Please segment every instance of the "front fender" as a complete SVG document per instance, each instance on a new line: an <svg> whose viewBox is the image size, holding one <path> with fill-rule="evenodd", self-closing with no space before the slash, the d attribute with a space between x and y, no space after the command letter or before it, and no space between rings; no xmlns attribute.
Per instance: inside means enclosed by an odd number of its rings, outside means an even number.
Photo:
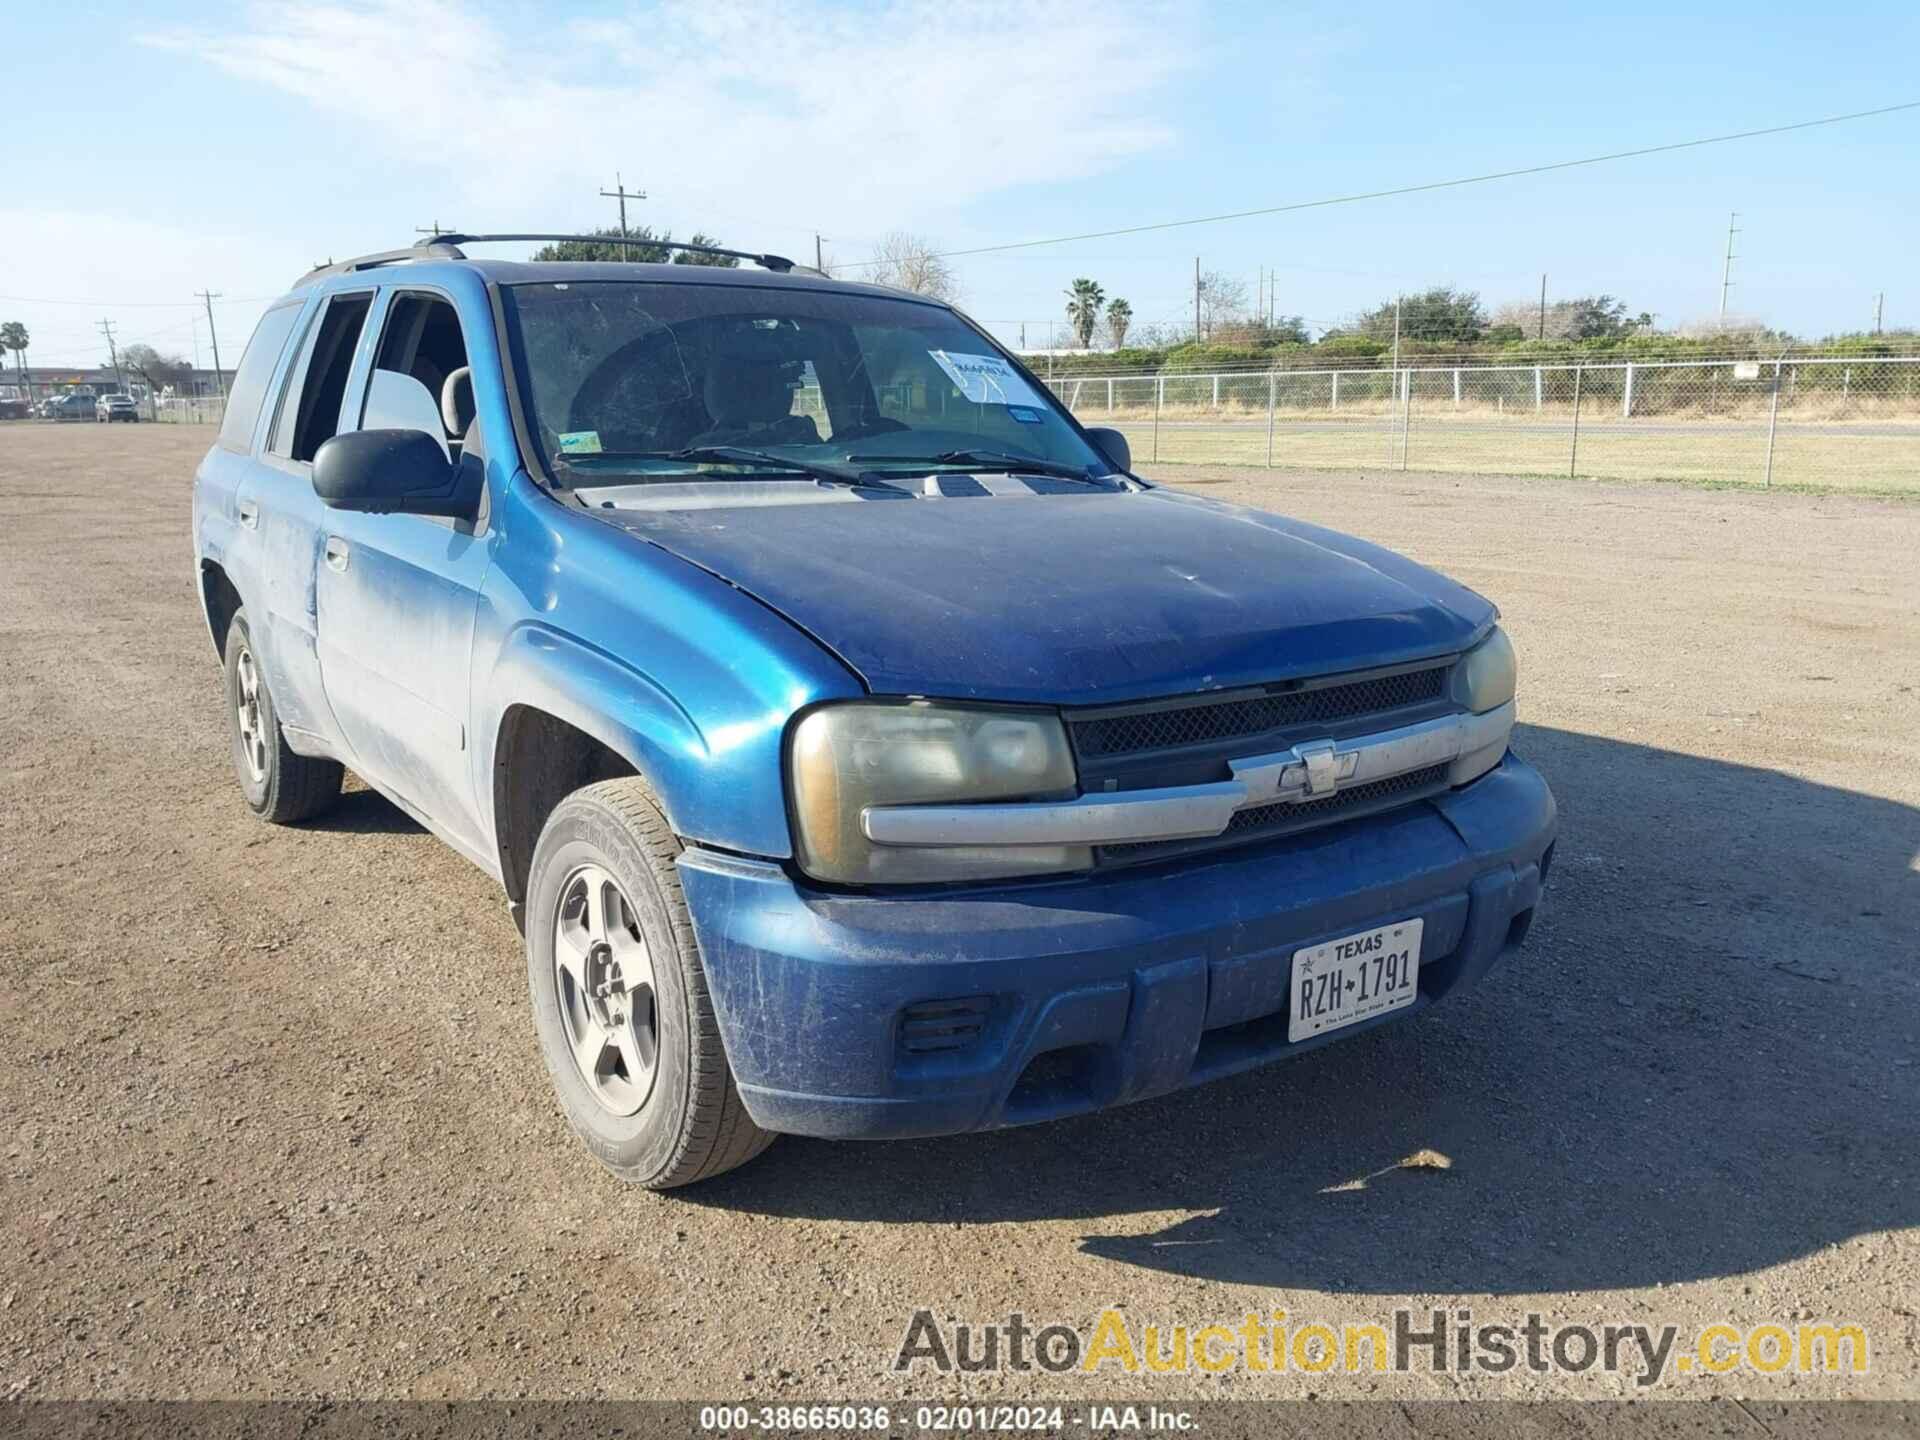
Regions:
<svg viewBox="0 0 1920 1440"><path fill-rule="evenodd" d="M484 797L492 788L503 721L516 706L542 711L588 735L625 759L649 784L677 835L707 845L776 859L792 854L782 775L784 730L793 713L820 700L864 693L846 667L789 622L735 587L581 510L557 502L517 476L497 525L496 563L488 574L475 638L473 716L476 791ZM502 817L492 817L496 843Z"/></svg>
<svg viewBox="0 0 1920 1440"><path fill-rule="evenodd" d="M652 785L677 833L685 833L671 778L704 765L712 758L707 740L694 717L652 678L628 663L542 624L526 623L513 628L501 646L487 688L495 697L511 697L494 706L480 730L480 774L491 775L497 762L497 748L508 711L523 705L545 712L588 734L627 760Z"/></svg>

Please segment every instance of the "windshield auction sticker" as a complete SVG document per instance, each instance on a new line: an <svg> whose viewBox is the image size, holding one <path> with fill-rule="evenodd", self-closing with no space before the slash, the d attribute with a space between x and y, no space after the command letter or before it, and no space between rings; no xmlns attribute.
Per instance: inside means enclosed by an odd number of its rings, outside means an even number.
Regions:
<svg viewBox="0 0 1920 1440"><path fill-rule="evenodd" d="M970 354L933 350L928 353L970 402L981 404L1040 406L1043 402L1032 386L1004 359L992 355Z"/></svg>

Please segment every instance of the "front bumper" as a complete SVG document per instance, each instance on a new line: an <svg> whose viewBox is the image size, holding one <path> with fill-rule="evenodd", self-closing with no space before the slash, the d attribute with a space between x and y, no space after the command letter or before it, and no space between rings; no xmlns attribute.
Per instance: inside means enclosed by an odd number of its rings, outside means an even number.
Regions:
<svg viewBox="0 0 1920 1440"><path fill-rule="evenodd" d="M830 894L799 887L779 865L689 848L679 865L720 1027L743 1102L763 1129L842 1138L932 1135L1028 1123L1145 1098L1289 1056L1419 1011L1479 977L1522 940L1540 896L1557 819L1552 794L1534 769L1510 755L1486 777L1431 802L1203 860L1088 875L1035 885L877 896ZM1417 916L1425 921L1418 995L1413 1007L1294 1044L1287 1041L1287 993L1294 950L1348 933Z"/></svg>

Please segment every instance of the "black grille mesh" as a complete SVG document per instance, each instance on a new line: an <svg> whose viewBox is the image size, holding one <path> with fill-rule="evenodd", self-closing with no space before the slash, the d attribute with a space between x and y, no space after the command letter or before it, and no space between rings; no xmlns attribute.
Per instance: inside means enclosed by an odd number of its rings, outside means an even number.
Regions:
<svg viewBox="0 0 1920 1440"><path fill-rule="evenodd" d="M1226 828L1228 834L1294 824L1312 823L1392 797L1409 794L1436 786L1445 779L1448 765L1442 764L1404 774L1343 789L1323 798L1296 803L1280 803L1237 811Z"/></svg>
<svg viewBox="0 0 1920 1440"><path fill-rule="evenodd" d="M1284 834L1335 821L1343 815L1380 808L1397 799L1440 790L1446 782L1449 766L1444 763L1400 775L1347 788L1323 798L1296 803L1282 802L1235 812L1222 836L1184 841L1148 841L1102 846L1098 851L1099 860L1136 862L1154 853L1172 855L1218 845L1229 841L1242 842L1259 838L1261 832Z"/></svg>
<svg viewBox="0 0 1920 1440"><path fill-rule="evenodd" d="M1077 721L1072 726L1074 741L1081 757L1102 758L1179 747L1257 734L1294 725L1340 721L1435 701L1441 696L1448 668L1444 666L1305 690Z"/></svg>

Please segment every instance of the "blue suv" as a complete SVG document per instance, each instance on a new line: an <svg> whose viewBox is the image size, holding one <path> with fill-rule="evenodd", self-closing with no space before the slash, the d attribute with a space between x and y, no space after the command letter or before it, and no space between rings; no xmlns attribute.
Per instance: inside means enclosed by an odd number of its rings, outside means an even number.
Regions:
<svg viewBox="0 0 1920 1440"><path fill-rule="evenodd" d="M1327 529L1150 485L1133 474L1122 434L1082 427L1015 358L948 304L806 272L777 257L684 251L696 264L495 262L463 250L463 236L316 269L258 323L193 493L199 595L225 674L235 770L253 812L279 824L316 816L339 797L345 766L499 881L525 940L534 1022L567 1119L620 1177L665 1188L746 1162L781 1132L830 1137L921 1136L1032 1122L1136 1100L1289 1056L1419 1011L1482 975L1525 936L1551 861L1556 806L1540 776L1511 753L1516 657L1487 599L1397 555Z"/></svg>

